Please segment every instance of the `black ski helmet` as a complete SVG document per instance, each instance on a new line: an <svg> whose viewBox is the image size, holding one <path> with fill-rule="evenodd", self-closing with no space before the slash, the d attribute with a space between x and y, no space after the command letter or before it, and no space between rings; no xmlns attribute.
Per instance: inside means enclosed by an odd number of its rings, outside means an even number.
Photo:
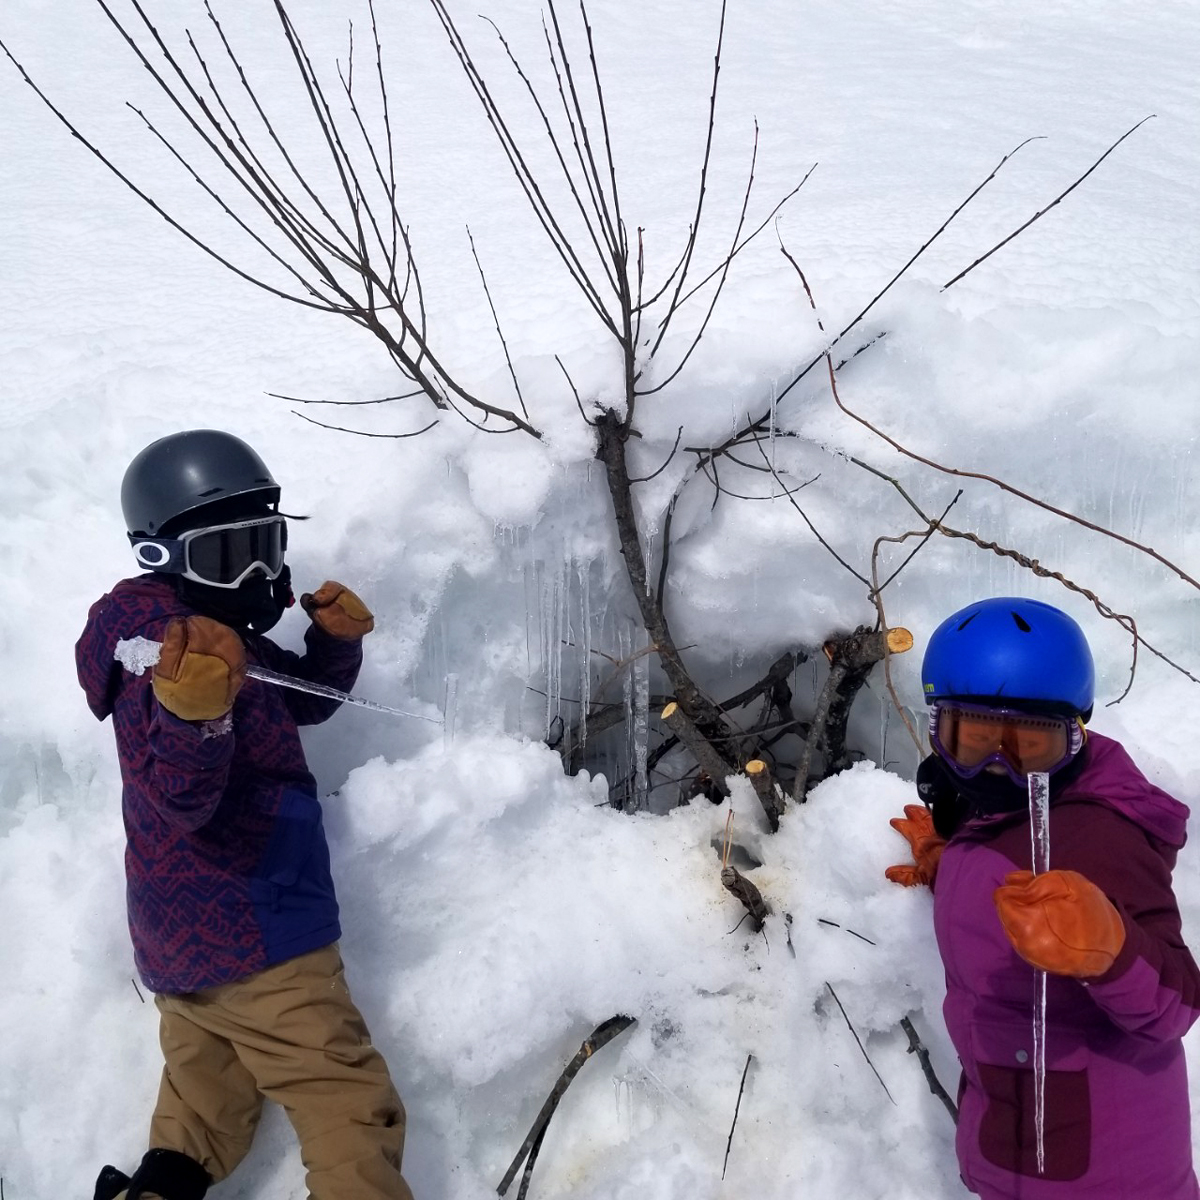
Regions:
<svg viewBox="0 0 1200 1200"><path fill-rule="evenodd" d="M281 490L258 454L246 442L226 432L206 429L180 432L160 438L143 449L128 466L122 482L121 503L128 533L138 535L162 536L163 528L194 510L240 496L260 507L277 505Z"/></svg>

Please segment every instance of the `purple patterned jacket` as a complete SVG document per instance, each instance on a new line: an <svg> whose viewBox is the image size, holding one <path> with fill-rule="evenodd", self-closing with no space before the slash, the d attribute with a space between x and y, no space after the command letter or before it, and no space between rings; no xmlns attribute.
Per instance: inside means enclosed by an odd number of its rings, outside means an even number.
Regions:
<svg viewBox="0 0 1200 1200"><path fill-rule="evenodd" d="M983 1197L1029 1200L1197 1200L1200 1193L1193 1170L1187 1076L1181 1038L1200 1014L1200 974L1184 942L1170 877L1178 849L1184 844L1188 808L1144 778L1119 743L1092 733L1084 770L1052 798L1050 814L1051 866L1079 871L1102 889L1119 909L1127 934L1124 947L1108 973L1088 982L1051 975L1048 980L1044 1146L1045 1175L1037 1176L1032 1049L1033 970L1012 950L996 915L992 894L1011 870L1031 868L1028 814L970 822L952 837L939 864L934 899L935 928L946 974L945 1020L962 1064L957 1150L964 1182Z"/></svg>
<svg viewBox="0 0 1200 1200"><path fill-rule="evenodd" d="M186 993L223 984L335 941L341 933L315 781L308 768L296 726L324 721L336 711L338 702L248 679L234 703L231 731L212 737L211 726L179 720L156 702L149 671L135 676L113 659L117 641L138 636L160 641L168 619L192 614L167 579L151 574L121 581L92 607L76 651L78 675L90 708L100 720L112 715L123 782L128 915L138 972L154 992ZM300 657L253 633L245 637L248 662L346 690L354 684L361 662L361 642L333 639L314 625L305 634L307 653Z"/></svg>

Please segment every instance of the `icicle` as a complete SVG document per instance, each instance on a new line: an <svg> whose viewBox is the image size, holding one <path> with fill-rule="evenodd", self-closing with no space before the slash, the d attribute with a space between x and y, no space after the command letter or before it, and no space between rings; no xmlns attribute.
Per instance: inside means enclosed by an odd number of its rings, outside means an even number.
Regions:
<svg viewBox="0 0 1200 1200"><path fill-rule="evenodd" d="M523 563L522 569L524 596L525 626L525 663L526 679L531 678L534 672L531 624L534 607L531 601L531 564Z"/></svg>
<svg viewBox="0 0 1200 1200"><path fill-rule="evenodd" d="M245 670L246 677L376 711L428 721L435 724L443 724L438 718L410 712L353 695L327 685L300 679L249 663ZM139 675L158 662L162 644L139 636L128 640L117 640L113 657L133 674Z"/></svg>
<svg viewBox="0 0 1200 1200"><path fill-rule="evenodd" d="M580 591L581 623L580 656L580 702L579 715L582 729L581 750L586 750L587 732L587 717L590 711L591 697L591 620L589 584L590 580L590 562L576 562Z"/></svg>
<svg viewBox="0 0 1200 1200"><path fill-rule="evenodd" d="M1028 775L1028 786L1030 806L1030 823L1033 872L1036 876L1050 870L1049 861L1050 848L1049 833L1049 775L1043 772L1033 772Z"/></svg>
<svg viewBox="0 0 1200 1200"><path fill-rule="evenodd" d="M642 811L648 807L648 775L647 771L649 730L650 656L639 653L631 666L633 685L632 762L634 786L634 807Z"/></svg>
<svg viewBox="0 0 1200 1200"><path fill-rule="evenodd" d="M772 382L769 412L769 461L771 469L771 495L773 499L776 495L776 487L777 477L775 469L776 434L777 396L777 380L773 379Z"/></svg>
<svg viewBox="0 0 1200 1200"><path fill-rule="evenodd" d="M1034 970L1033 1040L1036 1145L1038 1174L1043 1176L1045 1168L1044 1143L1045 1113L1045 1051L1047 992L1047 976L1044 970ZM1049 803L1049 775L1043 772L1033 772L1028 775L1032 869L1035 876L1050 870Z"/></svg>
<svg viewBox="0 0 1200 1200"><path fill-rule="evenodd" d="M445 750L449 751L454 739L457 710L457 697L458 677L457 673L447 673L445 681L444 714L444 727L443 734Z"/></svg>
<svg viewBox="0 0 1200 1200"><path fill-rule="evenodd" d="M547 597L550 586L543 561L535 557L534 561L535 581L535 591L537 599L537 624L540 666L545 679L545 706L544 725L546 734L549 734L553 717L553 697L551 653L551 637L549 615L549 606Z"/></svg>
<svg viewBox="0 0 1200 1200"><path fill-rule="evenodd" d="M561 714L563 649L568 635L566 623L566 592L564 567L561 555L555 555L551 547L551 556L555 565L550 575L550 609L551 621L549 655L550 668L549 707L547 726L547 735L552 730L554 722Z"/></svg>
<svg viewBox="0 0 1200 1200"><path fill-rule="evenodd" d="M623 761L618 761L617 768L623 777L629 780L628 789L622 801L626 811L632 811L636 806L635 796L637 783L633 767L635 760L634 719L634 677L632 664L628 664L621 670L622 694L624 713L623 727L625 732ZM622 626L617 632L618 662L627 663L631 652L631 641L626 628Z"/></svg>

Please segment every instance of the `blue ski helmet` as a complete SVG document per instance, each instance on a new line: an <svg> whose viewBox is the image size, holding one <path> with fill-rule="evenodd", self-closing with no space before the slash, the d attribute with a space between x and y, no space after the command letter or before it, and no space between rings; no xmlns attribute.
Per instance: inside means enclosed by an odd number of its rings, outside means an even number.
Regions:
<svg viewBox="0 0 1200 1200"><path fill-rule="evenodd" d="M969 605L944 620L929 638L922 666L923 691L927 705L950 698L995 706L997 701L1041 711L1056 711L1088 720L1094 703L1094 668L1091 653L1081 628L1070 616L1047 603L1020 597L997 597Z"/></svg>

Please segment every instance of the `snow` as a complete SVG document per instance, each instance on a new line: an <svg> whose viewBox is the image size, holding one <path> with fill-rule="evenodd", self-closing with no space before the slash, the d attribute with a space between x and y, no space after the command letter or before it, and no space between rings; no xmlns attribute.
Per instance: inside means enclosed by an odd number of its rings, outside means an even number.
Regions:
<svg viewBox="0 0 1200 1200"><path fill-rule="evenodd" d="M146 669L157 664L162 653L162 643L138 636L128 639L117 640L114 657L124 669L139 677Z"/></svg>
<svg viewBox="0 0 1200 1200"><path fill-rule="evenodd" d="M325 800L351 986L410 1110L405 1170L419 1200L474 1200L492 1194L551 1086L590 1030L619 1012L637 1023L587 1062L559 1105L533 1176L532 1196L653 1200L730 1196L961 1197L949 1117L928 1088L898 1021L909 1014L950 1092L958 1072L939 1014L943 987L927 895L883 880L904 846L886 823L910 801L917 753L877 674L856 703L850 737L868 760L825 782L770 835L746 785L734 789L734 865L758 886L774 913L756 935L718 879L728 803L675 806L669 786L650 792L656 813L618 814L605 800L644 746L597 742L584 772L569 778L545 737L600 690L652 729L658 691L610 528L602 472L555 355L587 400L619 395L619 362L533 223L429 7L381 5L403 192L439 354L477 394L516 401L464 228L469 225L531 415L547 438L484 435L448 414L419 439L360 438L319 428L292 413L379 433L412 431L438 415L417 399L349 410L271 398L369 400L401 391L386 354L362 331L255 291L190 246L72 141L6 61L1 72L0 289L0 651L6 698L0 713L0 1113L0 1174L8 1200L86 1193L104 1161L130 1168L141 1155L160 1070L154 1010L136 986L124 915L120 784L110 729L91 718L74 678L72 648L91 602L134 567L119 514L119 479L132 456L154 437L185 427L224 427L254 444L281 483L294 522L289 557L299 588L341 578L377 613L356 695L446 717L445 728L352 707L304 736ZM842 330L1006 154L1033 136L838 350L885 335L838 374L842 403L918 455L995 478L1146 545L1194 576L1199 553L1194 380L1200 377L1197 192L1200 181L1200 10L1185 0L1133 7L1110 0L958 0L811 6L768 0L729 11L702 256L713 264L737 221L758 119L753 225L818 162L802 191L739 259L698 352L670 388L642 403L631 470L648 476L668 458L681 422L689 445L723 437L778 396L824 345L819 328ZM985 595L1023 593L1062 606L1083 623L1099 664L1095 730L1122 739L1150 778L1194 806L1200 796L1194 741L1200 686L1142 647L1128 696L1130 637L1088 597L1136 618L1141 636L1183 669L1200 676L1196 588L1161 561L975 480L922 467L836 408L819 368L780 403L770 454L814 527L858 574L870 578L874 541L923 527L899 491L851 460L896 478L915 502L951 525L1035 559L1086 593L960 539L932 540L883 594L890 622L912 629L916 648L892 663L895 690L922 727L919 663L928 633L954 608ZM724 482L763 499L718 503L701 475L684 487L673 519L669 608L676 640L713 694L733 695L783 652L875 620L862 581L837 564L772 478L746 471ZM645 227L649 276L670 272L694 212L718 14L716 5L590 3L628 225ZM0 37L96 145L225 253L246 247L122 102L170 120L148 77L89 0L7 0ZM288 132L305 129L268 3L217 7ZM249 1160L215 1195L303 1197L303 1170L285 1119L270 1111ZM344 52L348 17L362 39L365 4L296 0L289 6L323 72ZM523 134L538 131L487 25L452 7ZM516 0L483 5L530 64L539 63L540 9ZM691 468L683 454L638 493L656 558L666 501ZM1153 112L1079 187L960 283L941 286L1062 193L1127 130ZM175 45L206 20L193 0L155 0L152 14ZM1175 871L1187 935L1200 928L1200 868L1189 846ZM818 652L793 677L798 709L810 709L825 677ZM686 349L703 305L668 340L670 362ZM812 284L817 316L779 248L780 238ZM881 579L917 544L882 544ZM298 649L305 618L294 610L277 632Z"/></svg>

